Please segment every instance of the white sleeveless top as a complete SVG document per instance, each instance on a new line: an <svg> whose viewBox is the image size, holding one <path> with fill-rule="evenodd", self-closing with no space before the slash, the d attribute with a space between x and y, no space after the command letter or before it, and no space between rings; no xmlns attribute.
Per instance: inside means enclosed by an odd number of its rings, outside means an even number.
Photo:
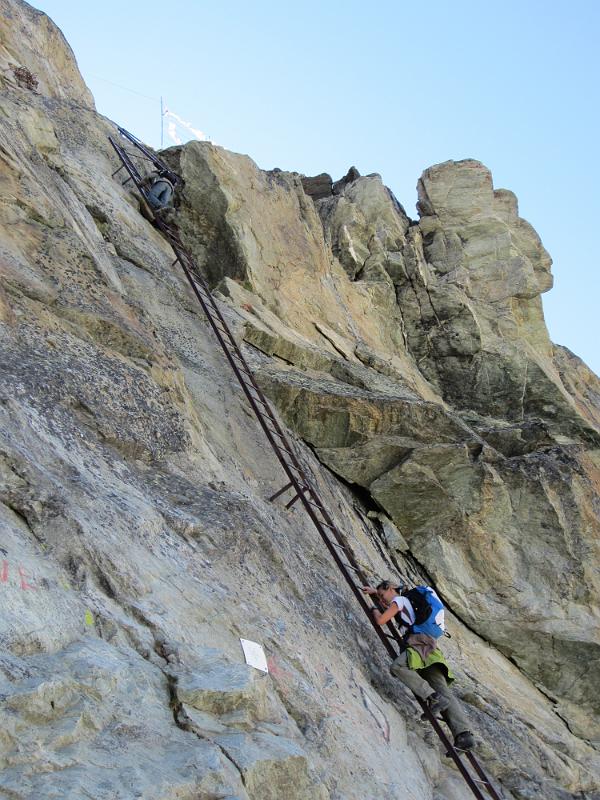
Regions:
<svg viewBox="0 0 600 800"><path fill-rule="evenodd" d="M401 624L402 628L406 629L410 625L414 624L415 620L415 613L412 605L409 600L405 597L398 595L393 598L392 603L395 603L399 609L399 613L395 615L394 619Z"/></svg>

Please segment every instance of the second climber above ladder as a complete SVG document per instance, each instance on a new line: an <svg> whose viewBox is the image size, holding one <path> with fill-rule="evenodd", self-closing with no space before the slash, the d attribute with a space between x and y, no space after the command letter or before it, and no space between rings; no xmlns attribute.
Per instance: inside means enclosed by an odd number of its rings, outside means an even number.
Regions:
<svg viewBox="0 0 600 800"><path fill-rule="evenodd" d="M170 207L172 201L175 188L175 184L171 175L167 170L154 171L143 180L142 185L146 190L146 195L154 213L160 212Z"/></svg>
<svg viewBox="0 0 600 800"><path fill-rule="evenodd" d="M427 703L432 714L437 717L441 714L454 736L454 747L461 750L470 750L476 743L464 713L449 686L455 679L435 639L444 633L443 607L436 593L429 587L420 587L410 590L391 581L383 581L375 588L368 586L362 587L365 593L376 596L384 611L373 610L374 621L382 627L393 619L399 627L404 643L403 649L390 666L390 672L399 679L419 698Z"/></svg>

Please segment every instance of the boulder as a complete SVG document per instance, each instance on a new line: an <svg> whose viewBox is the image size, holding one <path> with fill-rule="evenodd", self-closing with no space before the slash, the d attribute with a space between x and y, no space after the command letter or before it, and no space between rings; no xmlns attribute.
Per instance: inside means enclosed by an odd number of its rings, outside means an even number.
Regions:
<svg viewBox="0 0 600 800"><path fill-rule="evenodd" d="M313 177L302 177L301 180L304 192L315 201L330 196L333 192L333 185L331 176L327 173L323 173Z"/></svg>

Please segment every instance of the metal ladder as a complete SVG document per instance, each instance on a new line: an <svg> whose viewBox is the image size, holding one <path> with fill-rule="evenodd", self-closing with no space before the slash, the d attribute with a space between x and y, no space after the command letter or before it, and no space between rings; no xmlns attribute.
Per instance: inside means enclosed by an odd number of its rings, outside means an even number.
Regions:
<svg viewBox="0 0 600 800"><path fill-rule="evenodd" d="M374 606L367 601L361 587L367 583L368 579L321 499L312 480L300 462L287 435L282 428L269 402L260 388L195 261L182 242L175 228L154 214L154 224L169 242L176 256L172 266L180 265L251 407L287 477L287 482L268 499L272 501L292 490L292 496L284 506L288 509L299 501L313 522L324 543L378 637L392 659L398 655L394 646L403 642L395 625L388 624L385 631L375 623L372 613ZM446 749L446 755L451 758L475 797L484 800L483 789L495 800L502 800L472 751L460 751L455 748L437 719L431 713L425 702L417 698L425 715ZM143 182L144 178L123 146L109 136L110 142L122 164L112 176L125 169L128 175L123 185L133 181L146 205L152 211ZM159 170L167 171L176 183L181 179L139 140L120 126L118 132Z"/></svg>

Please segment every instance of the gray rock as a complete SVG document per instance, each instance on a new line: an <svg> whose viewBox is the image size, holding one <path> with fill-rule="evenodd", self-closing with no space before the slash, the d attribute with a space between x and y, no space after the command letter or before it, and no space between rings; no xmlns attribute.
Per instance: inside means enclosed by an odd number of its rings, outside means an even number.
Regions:
<svg viewBox="0 0 600 800"><path fill-rule="evenodd" d="M330 796L325 787L309 776L307 758L300 748L276 736L258 733L251 735L239 733L221 736L216 740L239 769L243 777L245 787L250 800L278 800L283 797L293 800L327 800Z"/></svg>
<svg viewBox="0 0 600 800"><path fill-rule="evenodd" d="M334 194L341 194L343 190L346 185L353 182L359 178L360 174L358 170L353 166L352 166L344 177L337 181L333 183L332 192Z"/></svg>

